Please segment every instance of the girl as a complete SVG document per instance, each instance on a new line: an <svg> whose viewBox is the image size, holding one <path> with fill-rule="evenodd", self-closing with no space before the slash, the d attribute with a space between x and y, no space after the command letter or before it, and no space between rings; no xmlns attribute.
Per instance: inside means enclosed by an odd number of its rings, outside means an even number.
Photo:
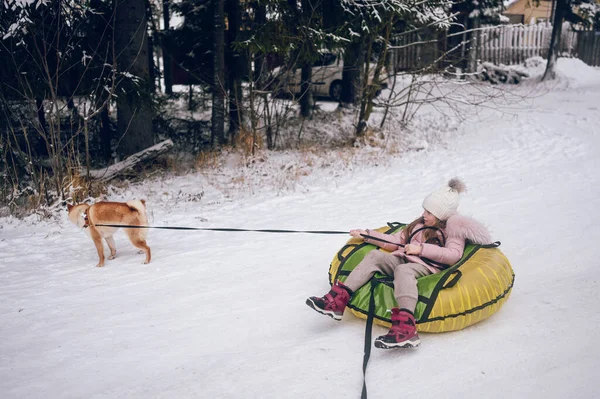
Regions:
<svg viewBox="0 0 600 399"><path fill-rule="evenodd" d="M322 297L309 297L305 303L320 313L341 321L345 307L353 293L370 280L377 271L394 277L394 294L399 307L391 309L392 326L388 334L378 337L375 341L376 347L385 349L415 347L420 344L414 313L418 298L417 278L441 271L460 260L462 256L466 240L479 244L487 244L491 242L490 235L484 226L472 219L457 214L460 193L465 192L465 185L457 178L453 178L443 187L427 196L423 202L424 213L400 232L391 235L387 235L376 231L357 229L350 231L350 236L358 238L364 237L365 242L376 245L390 253L375 250L368 253L350 274L344 283L336 281L329 293Z"/></svg>

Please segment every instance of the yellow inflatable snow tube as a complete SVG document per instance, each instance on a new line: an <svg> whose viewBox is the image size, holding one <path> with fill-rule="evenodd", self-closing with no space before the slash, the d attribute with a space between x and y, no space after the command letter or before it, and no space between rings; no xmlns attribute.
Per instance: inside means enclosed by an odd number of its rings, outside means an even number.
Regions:
<svg viewBox="0 0 600 399"><path fill-rule="evenodd" d="M462 329L486 319L499 310L509 297L513 287L515 275L510 263L506 257L498 248L500 242L488 245L479 245L467 244L462 259L444 271L418 279L419 298L415 311L418 331L435 333ZM398 306L394 297L392 278L381 274L376 274L371 281L356 291L348 305L349 309L358 317L367 318L371 306L375 323L388 327L391 323L389 310ZM380 249L359 239L353 238L337 253L331 264L329 272L330 284L339 279L342 283L369 251ZM389 234L393 233L406 226L398 223L391 223L377 230Z"/></svg>

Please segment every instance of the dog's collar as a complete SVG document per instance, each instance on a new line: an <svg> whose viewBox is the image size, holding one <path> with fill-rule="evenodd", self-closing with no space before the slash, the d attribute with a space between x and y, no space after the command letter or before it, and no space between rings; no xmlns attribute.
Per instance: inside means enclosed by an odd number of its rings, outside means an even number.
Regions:
<svg viewBox="0 0 600 399"><path fill-rule="evenodd" d="M84 223L83 228L86 228L90 226L89 218L87 214L87 212L85 212L81 215L84 220Z"/></svg>

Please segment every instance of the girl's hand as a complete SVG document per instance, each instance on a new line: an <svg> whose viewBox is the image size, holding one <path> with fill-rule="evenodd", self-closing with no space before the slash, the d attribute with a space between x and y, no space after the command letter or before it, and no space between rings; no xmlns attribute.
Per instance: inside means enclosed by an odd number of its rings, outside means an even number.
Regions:
<svg viewBox="0 0 600 399"><path fill-rule="evenodd" d="M354 230L350 230L349 234L353 237L358 238L363 238L362 235L366 235L368 234L366 230L360 229L352 229Z"/></svg>
<svg viewBox="0 0 600 399"><path fill-rule="evenodd" d="M404 248L405 250L405 254L410 255L420 255L422 251L422 246L417 244L406 244Z"/></svg>

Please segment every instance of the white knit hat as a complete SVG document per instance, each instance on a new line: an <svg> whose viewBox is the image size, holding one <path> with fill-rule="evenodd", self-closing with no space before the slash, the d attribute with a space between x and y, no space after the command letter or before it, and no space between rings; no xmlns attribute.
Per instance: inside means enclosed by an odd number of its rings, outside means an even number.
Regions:
<svg viewBox="0 0 600 399"><path fill-rule="evenodd" d="M444 221L457 212L460 198L459 194L465 191L466 187L462 181L457 178L451 178L447 185L433 192L424 199L423 204L423 208L440 220Z"/></svg>

